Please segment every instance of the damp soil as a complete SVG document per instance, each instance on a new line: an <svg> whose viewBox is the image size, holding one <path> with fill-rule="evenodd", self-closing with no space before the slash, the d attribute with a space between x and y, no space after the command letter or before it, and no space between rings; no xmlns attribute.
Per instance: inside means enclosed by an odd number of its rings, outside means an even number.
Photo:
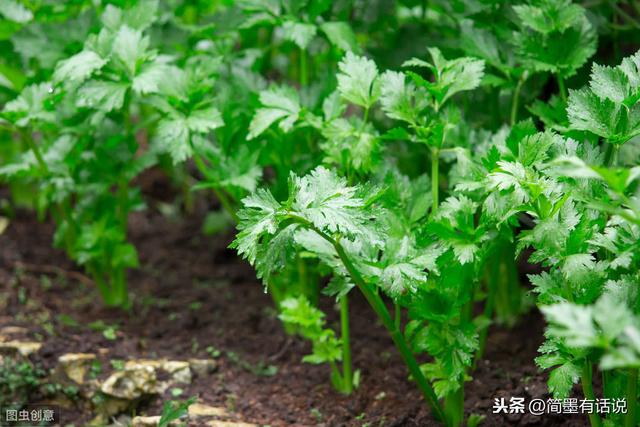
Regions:
<svg viewBox="0 0 640 427"><path fill-rule="evenodd" d="M39 222L30 214L19 212L0 239L0 326L21 326L28 329L28 338L39 338L44 344L42 350L31 357L32 362L46 369L54 367L59 356L65 353L89 352L98 354L105 376L113 369L110 361L138 358L165 358L179 360L216 356L219 367L214 375L202 378L196 376L191 385L183 386L181 398L196 396L208 404L222 406L233 412L238 420L272 426L436 426L383 327L362 298L355 296L351 299L352 344L355 367L361 371L361 386L350 396L344 396L331 389L328 367L305 364L300 359L309 352L309 344L286 334L276 316L270 296L265 294L252 269L227 248L233 233L206 237L201 231L202 215L194 214L177 220L160 214L156 208L131 216L130 235L139 251L141 267L128 275L133 307L128 313L101 307L96 290L85 282L80 268L69 262L62 252L51 248L54 229L50 222ZM486 352L465 388L465 409L467 413L485 416L483 426L588 426L585 417L492 414L493 399L503 397L548 398L545 374L536 369L533 360L542 341L543 321L535 310L525 317L513 328L491 327ZM63 422L83 426L93 416L79 405L63 411ZM168 391L139 409L139 413L158 414L164 401L176 398ZM96 321L117 326L114 340L87 326ZM337 326L339 316L329 300L324 307L331 325Z"/></svg>

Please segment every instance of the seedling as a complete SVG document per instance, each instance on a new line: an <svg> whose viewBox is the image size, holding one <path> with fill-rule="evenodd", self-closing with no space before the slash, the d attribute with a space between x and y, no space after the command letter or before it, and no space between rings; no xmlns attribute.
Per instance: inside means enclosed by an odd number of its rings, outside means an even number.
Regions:
<svg viewBox="0 0 640 427"><path fill-rule="evenodd" d="M158 423L158 427L168 427L172 422L180 420L186 416L188 412L188 408L197 401L197 398L194 396L185 401L169 401L164 403L163 408L160 419ZM186 426L186 423L181 424Z"/></svg>

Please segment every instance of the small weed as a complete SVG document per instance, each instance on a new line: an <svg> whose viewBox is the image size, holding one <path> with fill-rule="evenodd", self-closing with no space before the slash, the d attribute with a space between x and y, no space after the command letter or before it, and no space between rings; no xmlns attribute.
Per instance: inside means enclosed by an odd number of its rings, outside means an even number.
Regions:
<svg viewBox="0 0 640 427"><path fill-rule="evenodd" d="M91 399L92 404L96 407L100 407L102 405L106 402L106 398L105 397L101 392L96 392Z"/></svg>
<svg viewBox="0 0 640 427"><path fill-rule="evenodd" d="M201 302L197 301L189 304L188 308L192 311L197 311L201 308L203 304Z"/></svg>
<svg viewBox="0 0 640 427"><path fill-rule="evenodd" d="M59 383L46 383L42 385L42 389L43 393L47 396L54 397L61 394L65 396L69 399L73 401L77 400L79 397L79 387L71 385L67 386Z"/></svg>
<svg viewBox="0 0 640 427"><path fill-rule="evenodd" d="M112 341L117 339L117 332L115 328L114 328L111 327L106 329L102 332L104 337L109 340L113 340Z"/></svg>
<svg viewBox="0 0 640 427"><path fill-rule="evenodd" d="M232 393L226 396L226 407L229 412L235 412L237 408L237 395L236 395Z"/></svg>
<svg viewBox="0 0 640 427"><path fill-rule="evenodd" d="M220 357L221 353L221 351L217 349L213 346L208 346L205 350L210 357L215 359L216 358Z"/></svg>
<svg viewBox="0 0 640 427"><path fill-rule="evenodd" d="M76 328L81 326L80 325L75 319L70 316L66 314L60 314L56 317L59 322L65 326Z"/></svg>
<svg viewBox="0 0 640 427"><path fill-rule="evenodd" d="M316 408L312 408L310 411L311 415L315 418L318 423L322 422L323 416L323 415L320 410Z"/></svg>
<svg viewBox="0 0 640 427"><path fill-rule="evenodd" d="M117 359L112 359L114 360L110 360L110 365L111 363L112 368L119 371L124 370L125 366L125 362L123 360Z"/></svg>
<svg viewBox="0 0 640 427"><path fill-rule="evenodd" d="M40 276L40 284L43 290L47 291L51 289L53 285L51 280L48 276L44 275Z"/></svg>
<svg viewBox="0 0 640 427"><path fill-rule="evenodd" d="M277 374L278 370L277 366L273 365L266 365L263 361L259 361L257 364L253 364L247 361L240 357L237 353L229 351L225 354L233 363L245 370L257 376L267 376L265 377L273 376Z"/></svg>
<svg viewBox="0 0 640 427"><path fill-rule="evenodd" d="M118 324L108 324L101 320L96 321L92 322L87 326L91 329L102 333L105 338L112 341L117 339Z"/></svg>
<svg viewBox="0 0 640 427"><path fill-rule="evenodd" d="M467 427L475 427L479 426L483 422L486 417L483 415L475 414L471 414L468 419L467 422Z"/></svg>
<svg viewBox="0 0 640 427"><path fill-rule="evenodd" d="M17 297L18 299L18 303L21 305L25 305L28 299L27 296L26 290L24 287L20 287L19 289L18 287L18 293Z"/></svg>
<svg viewBox="0 0 640 427"><path fill-rule="evenodd" d="M94 360L90 366L89 375L91 379L95 379L101 374L103 370L101 362L97 360Z"/></svg>
<svg viewBox="0 0 640 427"><path fill-rule="evenodd" d="M30 400L30 396L37 391L45 374L43 370L27 362L17 362L6 358L0 360L0 407L12 408L19 409L22 405L27 404Z"/></svg>
<svg viewBox="0 0 640 427"><path fill-rule="evenodd" d="M192 397L187 400L182 402L170 401L164 403L162 412L161 417L158 423L158 427L167 427L173 421L179 420L187 415L189 406L196 402L196 397ZM181 426L187 425L183 423Z"/></svg>
<svg viewBox="0 0 640 427"><path fill-rule="evenodd" d="M166 298L160 298L148 295L144 295L146 296L141 297L141 305L144 307L153 307L162 308L168 306L170 302L170 300Z"/></svg>

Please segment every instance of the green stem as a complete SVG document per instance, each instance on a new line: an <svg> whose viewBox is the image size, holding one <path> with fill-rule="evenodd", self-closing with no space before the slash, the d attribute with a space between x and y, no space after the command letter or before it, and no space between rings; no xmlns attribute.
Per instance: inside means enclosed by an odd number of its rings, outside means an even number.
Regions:
<svg viewBox="0 0 640 427"><path fill-rule="evenodd" d="M108 275L111 279L111 283L110 284L105 281L104 277L93 262L85 267L97 285L104 303L108 307L113 307L128 308L128 295L126 283L126 274L125 269L120 268Z"/></svg>
<svg viewBox="0 0 640 427"><path fill-rule="evenodd" d="M185 212L188 214L193 214L195 209L194 198L190 187L189 176L187 173L181 172L179 175L182 182L181 188L183 196L183 201Z"/></svg>
<svg viewBox="0 0 640 427"><path fill-rule="evenodd" d="M510 319L515 315L512 311L510 300L509 278L506 265L503 257L502 256L498 264L498 274L497 278L498 286L497 290L500 303L499 306L503 321L508 324L510 323Z"/></svg>
<svg viewBox="0 0 640 427"><path fill-rule="evenodd" d="M298 254L296 258L297 269L298 273L298 280L299 292L302 294L306 294L307 281L306 280L307 276L306 269L305 260Z"/></svg>
<svg viewBox="0 0 640 427"><path fill-rule="evenodd" d="M488 324L481 329L479 333L479 345L476 353L474 362L473 369L475 369L479 360L483 359L488 333L489 327L490 325ZM489 321L490 321L493 315L494 308L495 304L495 296L489 288L488 294L483 313L484 317Z"/></svg>
<svg viewBox="0 0 640 427"><path fill-rule="evenodd" d="M519 99L522 87L526 80L526 73L524 73L519 80L514 91L512 103L511 113L510 120L511 126L515 125L517 118L517 114L519 102Z"/></svg>
<svg viewBox="0 0 640 427"><path fill-rule="evenodd" d="M369 112L370 107L366 107L364 110L362 122L359 128L359 133L361 133L364 131L366 124L368 120Z"/></svg>
<svg viewBox="0 0 640 427"><path fill-rule="evenodd" d="M45 174L49 174L49 169L38 147L33 140L32 136L30 132L26 132L24 135L24 139L26 140L27 144L34 154L39 166Z"/></svg>
<svg viewBox="0 0 640 427"><path fill-rule="evenodd" d="M300 83L301 87L306 87L308 84L308 70L307 57L307 53L305 49L300 49L300 71L299 69L300 75Z"/></svg>
<svg viewBox="0 0 640 427"><path fill-rule="evenodd" d="M394 306L394 312L395 316L394 323L396 328L400 330L401 328L402 314L401 310L401 306L397 303L395 303Z"/></svg>
<svg viewBox="0 0 640 427"><path fill-rule="evenodd" d="M87 270L97 285L101 295L105 304L110 300L110 296L111 292L109 287L104 280L93 263L87 264Z"/></svg>
<svg viewBox="0 0 640 427"><path fill-rule="evenodd" d="M636 427L636 417L637 395L638 373L638 368L630 368L628 371L627 385L626 396L627 402L627 406L628 410L625 419L625 427Z"/></svg>
<svg viewBox="0 0 640 427"><path fill-rule="evenodd" d="M342 380L340 371L338 367L334 361L330 361L329 363L332 373L332 378L336 378Z"/></svg>
<svg viewBox="0 0 640 427"><path fill-rule="evenodd" d="M239 218L229 199L222 190L214 187L212 190L217 198L219 200L223 207L231 217L236 224L239 223Z"/></svg>
<svg viewBox="0 0 640 427"><path fill-rule="evenodd" d="M133 128L132 126L131 105L132 96L131 91L127 91L124 98L122 110L123 119L125 127L124 130L126 138L132 136L132 132Z"/></svg>
<svg viewBox="0 0 640 427"><path fill-rule="evenodd" d="M113 277L112 289L111 290L112 296L111 305L122 308L128 308L128 295L126 277L126 269L122 268L118 268L114 274Z"/></svg>
<svg viewBox="0 0 640 427"><path fill-rule="evenodd" d="M590 361L586 359L583 369L581 381L583 390L584 396L587 399L595 401L595 396L593 388L592 379L592 366ZM591 427L602 427L602 421L599 415L596 412L588 414L590 422Z"/></svg>
<svg viewBox="0 0 640 427"><path fill-rule="evenodd" d="M72 253L73 247L73 242L75 239L75 221L74 223L70 207L68 205L68 199L66 198L55 206L58 214L58 221L61 222L66 220L69 224L69 229L66 234L65 238L66 250L68 253ZM23 138L27 143L28 146L33 153L40 168L45 175L49 175L50 171L39 148L35 143L30 132L23 133Z"/></svg>
<svg viewBox="0 0 640 427"><path fill-rule="evenodd" d="M118 184L118 191L117 198L119 218L125 234L127 233L128 223L128 211L127 207L128 203L128 185L126 181L121 179Z"/></svg>
<svg viewBox="0 0 640 427"><path fill-rule="evenodd" d="M436 212L438 207L439 197L439 148L432 148L431 153L431 173L432 195L433 199L432 204L432 214Z"/></svg>
<svg viewBox="0 0 640 427"><path fill-rule="evenodd" d="M389 332L394 343L399 351L413 378L421 391L426 402L430 407L436 419L446 423L447 419L434 391L425 377L418 363L399 329L395 327L395 325L389 314L385 305L380 296L369 287L361 276L359 272L351 262L343 247L335 240L321 231L313 227L318 234L333 245L338 255L354 282L363 294L386 328Z"/></svg>
<svg viewBox="0 0 640 427"><path fill-rule="evenodd" d="M464 417L464 389L462 385L461 385L458 390L445 396L444 402L445 408L445 412L449 421L451 426L456 427L461 425Z"/></svg>
<svg viewBox="0 0 640 427"><path fill-rule="evenodd" d="M303 225L312 230L333 246L341 261L355 284L358 288L390 334L392 339L402 358L408 368L411 375L421 391L424 399L431 409L435 418L449 426L449 424L444 412L433 389L424 375L414 355L400 330L395 327L394 321L391 317L382 299L375 289L371 288L366 282L349 258L341 244L335 239L316 227L306 219L290 213L289 218L294 221Z"/></svg>
<svg viewBox="0 0 640 427"><path fill-rule="evenodd" d="M606 157L606 162L609 167L612 167L617 165L617 161L619 149L619 146L616 144L609 143L607 148Z"/></svg>
<svg viewBox="0 0 640 427"><path fill-rule="evenodd" d="M564 79L561 75L557 74L557 81L559 89L560 94L564 102L567 103L567 99L568 99L567 95L567 91L565 86Z"/></svg>
<svg viewBox="0 0 640 427"><path fill-rule="evenodd" d="M636 28L640 29L640 22L626 12L625 10L618 6L616 1L614 0L610 0L609 3L615 10L619 16L623 18L628 23Z"/></svg>
<svg viewBox="0 0 640 427"><path fill-rule="evenodd" d="M350 395L353 390L352 355L351 357L350 336L349 309L348 297L349 296L345 295L340 298L341 330L342 347L343 381L343 392Z"/></svg>
<svg viewBox="0 0 640 427"><path fill-rule="evenodd" d="M236 224L239 223L239 218L233 206L228 198L221 189L215 188L217 187L212 187L212 190L218 200L226 211L231 217ZM210 174L206 165L198 153L194 153L193 157L196 165L198 169L204 176L208 178L212 178Z"/></svg>

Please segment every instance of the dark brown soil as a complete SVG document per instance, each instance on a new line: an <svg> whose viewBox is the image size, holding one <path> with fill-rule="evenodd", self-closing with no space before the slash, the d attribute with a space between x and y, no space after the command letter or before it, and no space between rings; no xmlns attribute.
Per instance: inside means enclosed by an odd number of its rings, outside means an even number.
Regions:
<svg viewBox="0 0 640 427"><path fill-rule="evenodd" d="M45 346L32 360L46 368L52 368L61 354L72 352L100 352L105 376L111 369L109 360L162 357L183 360L193 357L209 357L207 347L221 351L219 371L209 378L195 378L192 385L184 388L182 398L197 395L208 404L224 406L237 413L239 420L273 426L428 426L435 425L385 331L364 301L354 295L351 314L354 364L362 373L361 387L351 396L342 396L331 389L328 367L303 364L300 359L309 351L308 343L286 335L274 313L272 301L255 278L251 268L226 247L233 235L206 237L200 231L201 217L187 218L179 222L152 212L131 217L131 236L140 252L141 268L130 273L130 286L134 307L128 314L102 308L96 290L78 280L77 274L62 272L82 272L59 251L51 249L53 226L48 223L39 223L30 215L20 214L0 238L0 289L8 298L7 307L0 307L0 327L10 325L28 327L31 337L41 337ZM542 321L537 313L532 313L511 331L494 326L490 332L486 355L472 374L473 378L466 386L466 413L487 416L482 425L587 426L586 418L521 415L491 415L494 397L546 397L546 376L538 371L532 360L542 339ZM116 341L108 340L99 332L85 326L97 320L118 325ZM82 425L92 416L79 409L63 412L63 422ZM259 375L237 360L248 362L252 366L275 365L278 372L272 376ZM163 400L175 399L168 393L150 403L145 413L159 413ZM331 322L337 322L336 311L327 305ZM79 324L69 327L70 319Z"/></svg>

